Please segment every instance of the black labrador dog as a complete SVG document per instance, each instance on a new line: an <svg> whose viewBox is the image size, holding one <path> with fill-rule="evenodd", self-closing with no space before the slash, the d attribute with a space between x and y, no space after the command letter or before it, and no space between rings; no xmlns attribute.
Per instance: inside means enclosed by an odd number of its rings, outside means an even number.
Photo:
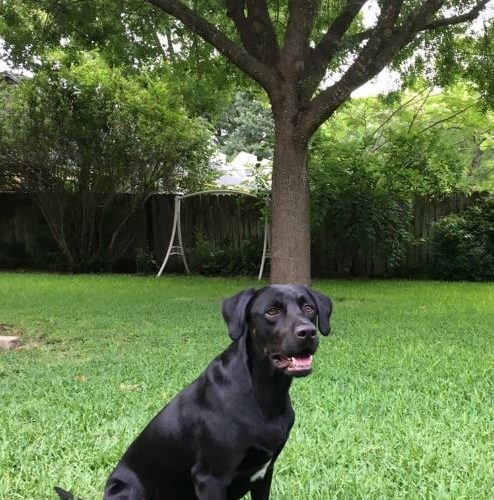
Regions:
<svg viewBox="0 0 494 500"><path fill-rule="evenodd" d="M224 301L222 311L232 342L226 350L211 362L203 373L168 404L148 425L127 450L107 481L104 500L217 500L238 499L250 491L253 500L269 499L274 463L286 442L295 418L289 395L289 388L293 377L306 376L311 372L312 358L318 346L317 326L322 334L329 335L329 322L332 306L329 298L305 287L292 285L272 285L258 290L248 289Z"/></svg>

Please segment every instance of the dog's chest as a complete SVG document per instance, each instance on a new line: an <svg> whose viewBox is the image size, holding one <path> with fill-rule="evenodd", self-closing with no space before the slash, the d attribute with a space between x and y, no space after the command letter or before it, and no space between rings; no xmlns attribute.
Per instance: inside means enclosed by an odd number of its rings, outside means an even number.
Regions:
<svg viewBox="0 0 494 500"><path fill-rule="evenodd" d="M275 460L278 454L283 447L288 438L291 425L292 419L284 415L283 417L269 422L264 421L260 424L256 425L255 432L251 428L250 441L250 445L246 444L247 446L245 454L237 470L236 477L251 484L264 478L268 470Z"/></svg>
<svg viewBox="0 0 494 500"><path fill-rule="evenodd" d="M250 476L250 481L253 482L264 479L270 465L271 465L272 459L269 459L259 470Z"/></svg>
<svg viewBox="0 0 494 500"><path fill-rule="evenodd" d="M252 482L263 479L266 474L268 469L272 462L273 456L265 450L252 448L247 451L247 452L237 471L238 475Z"/></svg>

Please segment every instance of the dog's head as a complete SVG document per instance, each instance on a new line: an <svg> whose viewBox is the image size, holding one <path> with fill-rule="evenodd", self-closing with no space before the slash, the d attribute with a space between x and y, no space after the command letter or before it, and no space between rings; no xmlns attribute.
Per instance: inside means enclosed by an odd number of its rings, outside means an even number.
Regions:
<svg viewBox="0 0 494 500"><path fill-rule="evenodd" d="M329 320L332 310L332 304L330 298L300 285L271 285L258 290L248 289L224 301L222 309L223 316L227 324L230 337L235 341L243 335L249 334L255 347L267 357L274 370L293 376L305 376L311 372L312 355L316 352L319 340L317 329L324 335L328 335L330 330Z"/></svg>

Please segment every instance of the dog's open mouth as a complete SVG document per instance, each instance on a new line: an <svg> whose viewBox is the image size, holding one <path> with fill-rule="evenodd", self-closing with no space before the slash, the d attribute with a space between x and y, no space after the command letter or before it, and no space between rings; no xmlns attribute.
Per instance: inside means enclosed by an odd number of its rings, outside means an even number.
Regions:
<svg viewBox="0 0 494 500"><path fill-rule="evenodd" d="M273 364L276 368L284 371L291 374L306 374L310 372L313 358L313 356L311 355L283 356L278 354L271 357Z"/></svg>

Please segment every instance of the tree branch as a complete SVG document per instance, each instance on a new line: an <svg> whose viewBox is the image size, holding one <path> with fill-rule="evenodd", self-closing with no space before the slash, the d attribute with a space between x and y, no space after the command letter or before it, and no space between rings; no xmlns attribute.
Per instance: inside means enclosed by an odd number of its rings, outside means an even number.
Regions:
<svg viewBox="0 0 494 500"><path fill-rule="evenodd" d="M312 57L317 61L327 61L331 59L340 48L340 42L344 35L350 27L353 21L367 0L347 0L347 4L343 8L313 51Z"/></svg>
<svg viewBox="0 0 494 500"><path fill-rule="evenodd" d="M246 0L248 11L248 18L252 25L254 34L258 39L258 44L261 55L261 60L270 64L274 64L277 60L279 56L279 47L275 29L269 13L266 0Z"/></svg>
<svg viewBox="0 0 494 500"><path fill-rule="evenodd" d="M408 105L412 104L428 89L432 90L433 87L426 87L416 94L413 95L410 99L405 102L401 104L388 115L385 119L369 136L369 140L372 140L380 130L382 130L389 121L397 114L402 110L406 108Z"/></svg>
<svg viewBox="0 0 494 500"><path fill-rule="evenodd" d="M426 96L422 101L420 105L414 114L414 115L410 123L408 128L407 133L410 133L413 126L418 116L422 110L433 91L434 87L431 86Z"/></svg>
<svg viewBox="0 0 494 500"><path fill-rule="evenodd" d="M429 125L420 130L418 133L421 134L430 129L440 124L450 120L476 106L479 103L475 103L467 106L443 118L437 120L433 122Z"/></svg>
<svg viewBox="0 0 494 500"><path fill-rule="evenodd" d="M167 49L169 56L170 61L174 62L176 59L175 51L173 45L173 41L171 33L169 27L165 27L165 33L167 44Z"/></svg>
<svg viewBox="0 0 494 500"><path fill-rule="evenodd" d="M490 0L480 0L471 10L463 14L446 18L440 18L426 23L418 32L432 30L443 27L456 25L475 20ZM371 28L350 36L343 40L340 46L357 44L370 38L375 31L375 28Z"/></svg>
<svg viewBox="0 0 494 500"><path fill-rule="evenodd" d="M251 55L243 48L236 44L211 23L178 0L147 0L180 21L198 35L213 46L234 64L260 84L265 89L271 88L276 84L274 72L271 67L263 63Z"/></svg>
<svg viewBox="0 0 494 500"><path fill-rule="evenodd" d="M256 40L252 26L245 16L245 0L226 0L225 2L227 9L227 16L231 18L234 23L243 45L250 54L257 59L262 59L258 48L256 44Z"/></svg>
<svg viewBox="0 0 494 500"><path fill-rule="evenodd" d="M314 49L311 50L310 58L306 68L304 82L304 87L305 98L309 99L315 91L325 74L328 63L341 48L341 39L347 31L360 10L367 0L347 0L346 4L326 32Z"/></svg>
<svg viewBox="0 0 494 500"><path fill-rule="evenodd" d="M447 18L440 18L432 21L426 24L422 30L431 30L442 27L455 25L475 20L490 0L480 0L471 10L466 13L460 15L454 16Z"/></svg>
<svg viewBox="0 0 494 500"><path fill-rule="evenodd" d="M227 12L227 16L233 20L243 45L250 54L257 59L269 64L274 64L278 58L279 52L278 44L275 32L265 0L226 0ZM247 16L244 14L247 7Z"/></svg>
<svg viewBox="0 0 494 500"><path fill-rule="evenodd" d="M351 92L370 79L377 75L392 59L397 52L412 39L415 32L411 33L414 27L413 21L422 8L418 9L406 18L409 22L408 29L396 26L403 0L387 0L382 3L381 14L372 35L353 63L339 81L321 92L310 102L305 115L303 129L309 138L320 124L328 118L344 101L350 97ZM426 3L438 2L438 0L430 0Z"/></svg>
<svg viewBox="0 0 494 500"><path fill-rule="evenodd" d="M397 21L399 16L402 0L389 0L382 5L380 17L365 46L341 79L330 87L324 90L311 101L304 116L302 127L304 135L310 137L320 124L324 121L350 96L351 92L370 79L377 75L393 58L403 47L410 43L418 32L439 27L437 21L429 21L439 10L443 6L444 0L427 0L410 13L399 25ZM483 0L479 0L469 12L462 15L445 18L454 23L478 14L487 2Z"/></svg>
<svg viewBox="0 0 494 500"><path fill-rule="evenodd" d="M292 66L296 73L300 73L304 68L310 48L309 42L317 8L317 0L288 0L288 7L289 11L288 20L283 48L284 62L285 66Z"/></svg>

